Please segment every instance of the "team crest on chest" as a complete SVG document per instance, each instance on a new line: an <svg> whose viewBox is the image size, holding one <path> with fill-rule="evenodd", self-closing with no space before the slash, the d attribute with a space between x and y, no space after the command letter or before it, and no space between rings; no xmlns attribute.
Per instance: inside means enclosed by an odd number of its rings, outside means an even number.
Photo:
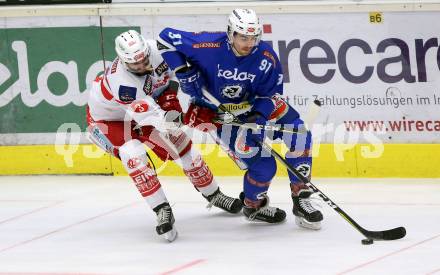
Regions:
<svg viewBox="0 0 440 275"><path fill-rule="evenodd" d="M234 99L240 98L243 94L243 90L244 90L242 86L238 84L234 85L228 85L223 87L221 91L222 96L227 98Z"/></svg>

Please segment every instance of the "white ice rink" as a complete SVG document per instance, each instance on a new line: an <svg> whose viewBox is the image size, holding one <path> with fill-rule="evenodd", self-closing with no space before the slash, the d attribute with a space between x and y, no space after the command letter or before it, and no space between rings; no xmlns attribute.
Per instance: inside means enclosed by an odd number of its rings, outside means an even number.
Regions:
<svg viewBox="0 0 440 275"><path fill-rule="evenodd" d="M440 180L418 179L369 180L363 179L315 179L314 183L362 226L370 230L382 230L402 226L407 228L407 236L402 240L375 242L372 246L361 245L362 236L333 210L324 203L320 203L325 217L321 231L313 231L297 228L291 210L290 192L286 179L275 180L270 189L271 204L282 208L288 212L287 222L277 225L258 224L247 222L242 214L234 216L215 209L208 211L205 207L207 203L185 178L160 178L174 210L179 237L174 243L168 243L155 233L155 216L142 199L128 177L96 176L26 176L21 177L0 177L0 274L24 275L117 274L265 274L356 274L417 275L440 274ZM241 178L220 178L223 192L236 196L241 189Z"/></svg>

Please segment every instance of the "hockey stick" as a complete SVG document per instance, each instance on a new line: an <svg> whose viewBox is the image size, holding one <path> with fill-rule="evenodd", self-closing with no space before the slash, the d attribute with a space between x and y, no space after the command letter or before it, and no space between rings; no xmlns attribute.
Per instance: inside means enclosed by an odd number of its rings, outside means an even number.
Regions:
<svg viewBox="0 0 440 275"><path fill-rule="evenodd" d="M221 120L221 119L212 121L224 125L230 125L237 126L243 128L255 130L278 131L290 133L307 133L308 128L306 127L302 129L294 129L284 128L283 126L265 125L259 125L254 123L252 124L247 123L243 123L234 117L233 118L229 112L224 114L232 119L229 121ZM230 158L241 170L245 170L248 168L245 162L240 159L235 153L235 152L230 149L223 141L212 132L208 131L209 135L213 138L217 145L221 147L223 151L225 151ZM310 119L315 119L317 112L310 110L309 115ZM311 123L306 122L305 125L311 125Z"/></svg>
<svg viewBox="0 0 440 275"><path fill-rule="evenodd" d="M212 132L214 131L208 131L208 133L211 137L216 143L218 145L222 148L222 149L237 166L238 168L242 170L246 170L248 168L246 164L240 157L236 155L234 151L233 151L214 133Z"/></svg>
<svg viewBox="0 0 440 275"><path fill-rule="evenodd" d="M297 129L285 128L284 126L272 125L260 125L253 123L244 123L240 122L236 119L235 119L230 122L226 121L219 119L221 120L214 120L214 122L222 124L229 125L237 126L243 128L254 130L274 131L290 133L295 133L305 134L307 133L307 129Z"/></svg>
<svg viewBox="0 0 440 275"><path fill-rule="evenodd" d="M308 111L304 120L304 124L303 128L287 128L282 125L260 125L253 123L244 123L237 119L230 111L221 110L225 112L224 117L230 118L225 120L219 119L213 121L220 124L237 126L243 128L254 130L274 131L295 134L307 134L307 131L310 130L311 126L316 118L319 112L321 104L320 100L314 100Z"/></svg>
<svg viewBox="0 0 440 275"><path fill-rule="evenodd" d="M287 169L301 180L305 184L321 197L321 199L325 202L349 223L363 235L368 239L366 240L362 240L362 244L369 244L373 242L370 240L394 240L403 238L406 234L406 229L403 227L399 227L387 230L381 231L371 231L366 229L361 226L355 221L344 211L335 203L321 191L310 181L305 177L296 169L292 166L278 153L272 148L263 141L257 140L257 142L261 145L263 149L270 153L273 157L283 164ZM203 89L203 94L209 101L215 105L221 110L225 112L228 112L224 106L213 96L207 91Z"/></svg>

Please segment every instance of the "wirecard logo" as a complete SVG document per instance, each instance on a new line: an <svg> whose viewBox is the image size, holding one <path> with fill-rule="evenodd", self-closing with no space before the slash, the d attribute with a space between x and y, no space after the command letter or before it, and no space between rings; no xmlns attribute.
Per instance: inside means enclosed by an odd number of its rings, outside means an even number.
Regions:
<svg viewBox="0 0 440 275"><path fill-rule="evenodd" d="M279 57L282 64L285 83L290 83L289 64L290 57L296 50L299 57L299 66L304 77L312 83L323 84L332 81L337 72L347 81L356 84L365 83L377 75L378 79L386 83L395 83L403 81L407 83L422 82L428 82L431 75L431 80L437 77L440 69L440 45L437 37L419 38L407 41L400 38L387 38L374 43L357 38L348 39L339 43L337 48L332 47L330 43L321 39L313 39L304 41L299 39L288 40L277 40ZM312 54L317 51L322 53L319 57ZM272 46L275 41L265 41ZM352 67L357 67L356 71Z"/></svg>
<svg viewBox="0 0 440 275"><path fill-rule="evenodd" d="M220 68L220 64L217 64L218 70L218 77L221 78L237 80L243 81L248 80L250 80L252 83L255 79L256 75L246 72L238 72L238 68L234 68L234 71L226 70Z"/></svg>

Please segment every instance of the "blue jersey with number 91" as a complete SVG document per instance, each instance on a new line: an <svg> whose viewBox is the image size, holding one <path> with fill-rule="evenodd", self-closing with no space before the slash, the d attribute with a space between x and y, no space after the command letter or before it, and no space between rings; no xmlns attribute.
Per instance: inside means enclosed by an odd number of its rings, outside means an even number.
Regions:
<svg viewBox="0 0 440 275"><path fill-rule="evenodd" d="M259 112L268 119L274 108L274 104L271 98L274 94L283 94L283 78L281 65L277 56L269 44L262 41L246 56L236 56L228 42L227 34L223 32L214 33L210 32L195 33L182 31L170 28L166 28L159 34L158 47L164 59L173 70L186 66L187 62L199 69L204 79L207 90L232 112L237 115L251 110Z"/></svg>

